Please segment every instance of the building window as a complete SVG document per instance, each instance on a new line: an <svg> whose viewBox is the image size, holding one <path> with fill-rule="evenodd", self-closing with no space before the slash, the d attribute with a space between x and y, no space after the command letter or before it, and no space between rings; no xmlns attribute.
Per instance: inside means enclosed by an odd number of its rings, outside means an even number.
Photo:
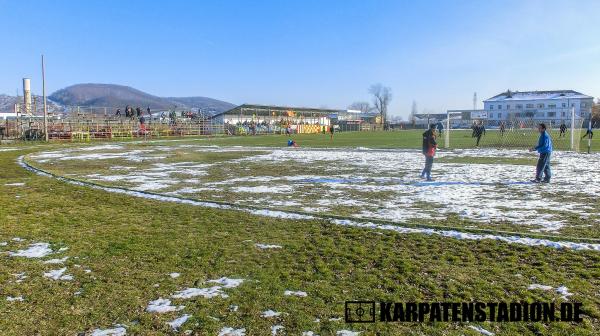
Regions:
<svg viewBox="0 0 600 336"><path fill-rule="evenodd" d="M587 104L584 102L581 103L581 108L583 108L587 107Z"/></svg>
<svg viewBox="0 0 600 336"><path fill-rule="evenodd" d="M544 108L544 104L542 103L541 103L536 106L539 108Z"/></svg>
<svg viewBox="0 0 600 336"><path fill-rule="evenodd" d="M549 103L548 108L556 108L556 104L550 104Z"/></svg>
<svg viewBox="0 0 600 336"><path fill-rule="evenodd" d="M565 118L566 114L563 110L562 115L563 118L564 116Z"/></svg>
<svg viewBox="0 0 600 336"><path fill-rule="evenodd" d="M526 104L526 108L533 108L534 106L534 104Z"/></svg>
<svg viewBox="0 0 600 336"><path fill-rule="evenodd" d="M564 108L567 107L567 103L562 103L562 107Z"/></svg>
<svg viewBox="0 0 600 336"><path fill-rule="evenodd" d="M519 109L522 109L523 108L523 104L518 104L515 106Z"/></svg>
<svg viewBox="0 0 600 336"><path fill-rule="evenodd" d="M493 111L493 107L495 106L491 105L489 106L491 111L492 109Z"/></svg>
<svg viewBox="0 0 600 336"><path fill-rule="evenodd" d="M502 114L500 113L498 113L498 119L501 119L502 118Z"/></svg>
<svg viewBox="0 0 600 336"><path fill-rule="evenodd" d="M510 110L510 105L507 104L506 109L509 110Z"/></svg>
<svg viewBox="0 0 600 336"><path fill-rule="evenodd" d="M556 117L556 112L548 112L548 117Z"/></svg>
<svg viewBox="0 0 600 336"><path fill-rule="evenodd" d="M499 110L502 109L502 105L498 105L498 108Z"/></svg>

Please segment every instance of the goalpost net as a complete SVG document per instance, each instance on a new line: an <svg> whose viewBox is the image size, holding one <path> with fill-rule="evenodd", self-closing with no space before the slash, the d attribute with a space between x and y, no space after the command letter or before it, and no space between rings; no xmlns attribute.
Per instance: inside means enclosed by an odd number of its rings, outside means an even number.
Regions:
<svg viewBox="0 0 600 336"><path fill-rule="evenodd" d="M447 117L442 136L445 148L462 148L479 147L502 148L520 148L524 149L536 146L539 137L538 124L544 123L553 141L553 148L560 150L566 150L579 151L581 138L584 133L584 120L572 112L570 118L566 116L564 120L533 118L526 118L512 117L506 120L489 120L483 114L479 115L475 114L475 118L469 118L472 114L448 111Z"/></svg>

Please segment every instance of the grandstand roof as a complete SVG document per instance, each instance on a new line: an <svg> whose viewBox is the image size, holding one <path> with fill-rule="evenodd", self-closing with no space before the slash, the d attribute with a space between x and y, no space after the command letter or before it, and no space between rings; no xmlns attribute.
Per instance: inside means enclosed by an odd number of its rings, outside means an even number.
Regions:
<svg viewBox="0 0 600 336"><path fill-rule="evenodd" d="M486 102L503 101L539 100L564 99L593 99L593 97L589 96L573 90L562 90L540 91L514 91L507 90L507 91L499 94L484 101Z"/></svg>
<svg viewBox="0 0 600 336"><path fill-rule="evenodd" d="M220 113L215 115L216 116L222 115L239 114L242 109L255 110L265 110L302 112L306 112L318 114L330 114L334 113L347 112L346 110L319 108L296 107L286 106L263 105L251 104L242 104L231 109Z"/></svg>

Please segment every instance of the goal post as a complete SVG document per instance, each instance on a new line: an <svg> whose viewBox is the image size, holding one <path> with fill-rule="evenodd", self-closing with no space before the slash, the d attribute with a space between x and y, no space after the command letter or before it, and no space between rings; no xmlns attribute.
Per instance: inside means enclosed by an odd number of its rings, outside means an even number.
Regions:
<svg viewBox="0 0 600 336"><path fill-rule="evenodd" d="M571 124L570 143L570 147L572 151L575 151L576 150L575 143L575 108L573 107L571 107Z"/></svg>
<svg viewBox="0 0 600 336"><path fill-rule="evenodd" d="M499 111L492 114L482 110L466 110L462 111L456 110L446 111L444 123L446 128L442 138L444 142L444 148L486 148L509 149L527 149L536 145L539 138L538 125L542 123L546 124L547 130L553 140L554 148L558 150L579 151L580 147L582 132L588 125L583 125L584 121L573 107L559 112L539 114L527 111L502 111L503 118L499 118Z"/></svg>

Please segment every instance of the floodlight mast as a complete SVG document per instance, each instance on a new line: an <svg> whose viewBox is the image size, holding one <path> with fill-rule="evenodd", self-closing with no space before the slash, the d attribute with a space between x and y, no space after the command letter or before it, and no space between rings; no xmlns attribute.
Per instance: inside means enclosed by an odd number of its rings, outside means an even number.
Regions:
<svg viewBox="0 0 600 336"><path fill-rule="evenodd" d="M44 120L44 133L45 141L47 142L49 141L48 128L48 119L47 106L47 102L45 88L45 72L44 55L41 55L42 71L42 88L43 98Z"/></svg>

